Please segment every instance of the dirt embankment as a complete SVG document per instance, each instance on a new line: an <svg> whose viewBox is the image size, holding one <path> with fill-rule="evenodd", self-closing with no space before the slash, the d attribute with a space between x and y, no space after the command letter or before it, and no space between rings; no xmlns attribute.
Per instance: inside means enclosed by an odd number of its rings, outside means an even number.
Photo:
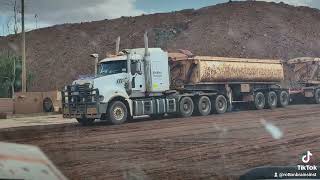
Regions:
<svg viewBox="0 0 320 180"><path fill-rule="evenodd" d="M187 49L199 55L207 55L237 57L268 58L276 58L287 59L302 56L320 56L320 10L304 7L295 7L280 3L281 4L262 2L231 2L208 7L197 10L185 10L177 12L148 15L133 17L127 17L111 20L106 20L77 24L64 24L28 32L26 36L27 44L27 68L34 76L33 82L28 89L34 91L42 91L60 88L75 79L81 74L89 74L93 72L93 61L88 55L97 51L103 56L114 51L114 42L117 36L121 36L121 48L134 48L143 46L143 32L149 30L150 47L161 47L168 50ZM19 37L9 36L0 39L0 51L8 51L19 52Z"/></svg>

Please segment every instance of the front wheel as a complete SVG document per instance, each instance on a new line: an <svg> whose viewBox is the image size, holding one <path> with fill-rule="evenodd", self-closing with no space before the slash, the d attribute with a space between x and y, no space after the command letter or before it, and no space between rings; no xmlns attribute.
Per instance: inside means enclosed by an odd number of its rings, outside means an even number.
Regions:
<svg viewBox="0 0 320 180"><path fill-rule="evenodd" d="M124 103L120 101L115 101L113 102L112 102L108 110L108 114L109 120L112 124L117 125L124 123L127 119L128 116L127 109Z"/></svg>

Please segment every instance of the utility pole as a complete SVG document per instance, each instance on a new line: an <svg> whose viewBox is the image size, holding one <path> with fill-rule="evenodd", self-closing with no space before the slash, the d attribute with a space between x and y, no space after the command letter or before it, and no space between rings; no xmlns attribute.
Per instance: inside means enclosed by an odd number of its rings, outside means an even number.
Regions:
<svg viewBox="0 0 320 180"><path fill-rule="evenodd" d="M21 0L21 14L22 34L21 32L22 36L22 92L26 93L26 85L27 87L26 80L26 59L25 42L25 29L24 25L25 27L24 20L25 22L24 15L25 11L24 13L25 8L24 5L24 0Z"/></svg>
<svg viewBox="0 0 320 180"><path fill-rule="evenodd" d="M35 16L36 29L38 29L38 15L36 13L35 15L34 18Z"/></svg>

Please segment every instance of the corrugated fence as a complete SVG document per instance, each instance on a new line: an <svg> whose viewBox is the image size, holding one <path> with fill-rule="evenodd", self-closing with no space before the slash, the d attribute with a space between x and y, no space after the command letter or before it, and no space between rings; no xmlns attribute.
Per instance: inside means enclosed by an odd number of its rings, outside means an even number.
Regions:
<svg viewBox="0 0 320 180"><path fill-rule="evenodd" d="M0 98L0 113L7 113L12 114L13 112L13 108L14 108L13 104L13 100L10 98Z"/></svg>

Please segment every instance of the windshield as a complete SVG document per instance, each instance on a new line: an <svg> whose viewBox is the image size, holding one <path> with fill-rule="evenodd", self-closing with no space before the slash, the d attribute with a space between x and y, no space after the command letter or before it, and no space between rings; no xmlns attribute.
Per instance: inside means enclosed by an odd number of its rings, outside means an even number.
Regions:
<svg viewBox="0 0 320 180"><path fill-rule="evenodd" d="M112 61L100 63L99 73L97 74L102 75L108 75L120 73L123 73L127 71L127 62L124 60L119 61L119 60L117 61Z"/></svg>

